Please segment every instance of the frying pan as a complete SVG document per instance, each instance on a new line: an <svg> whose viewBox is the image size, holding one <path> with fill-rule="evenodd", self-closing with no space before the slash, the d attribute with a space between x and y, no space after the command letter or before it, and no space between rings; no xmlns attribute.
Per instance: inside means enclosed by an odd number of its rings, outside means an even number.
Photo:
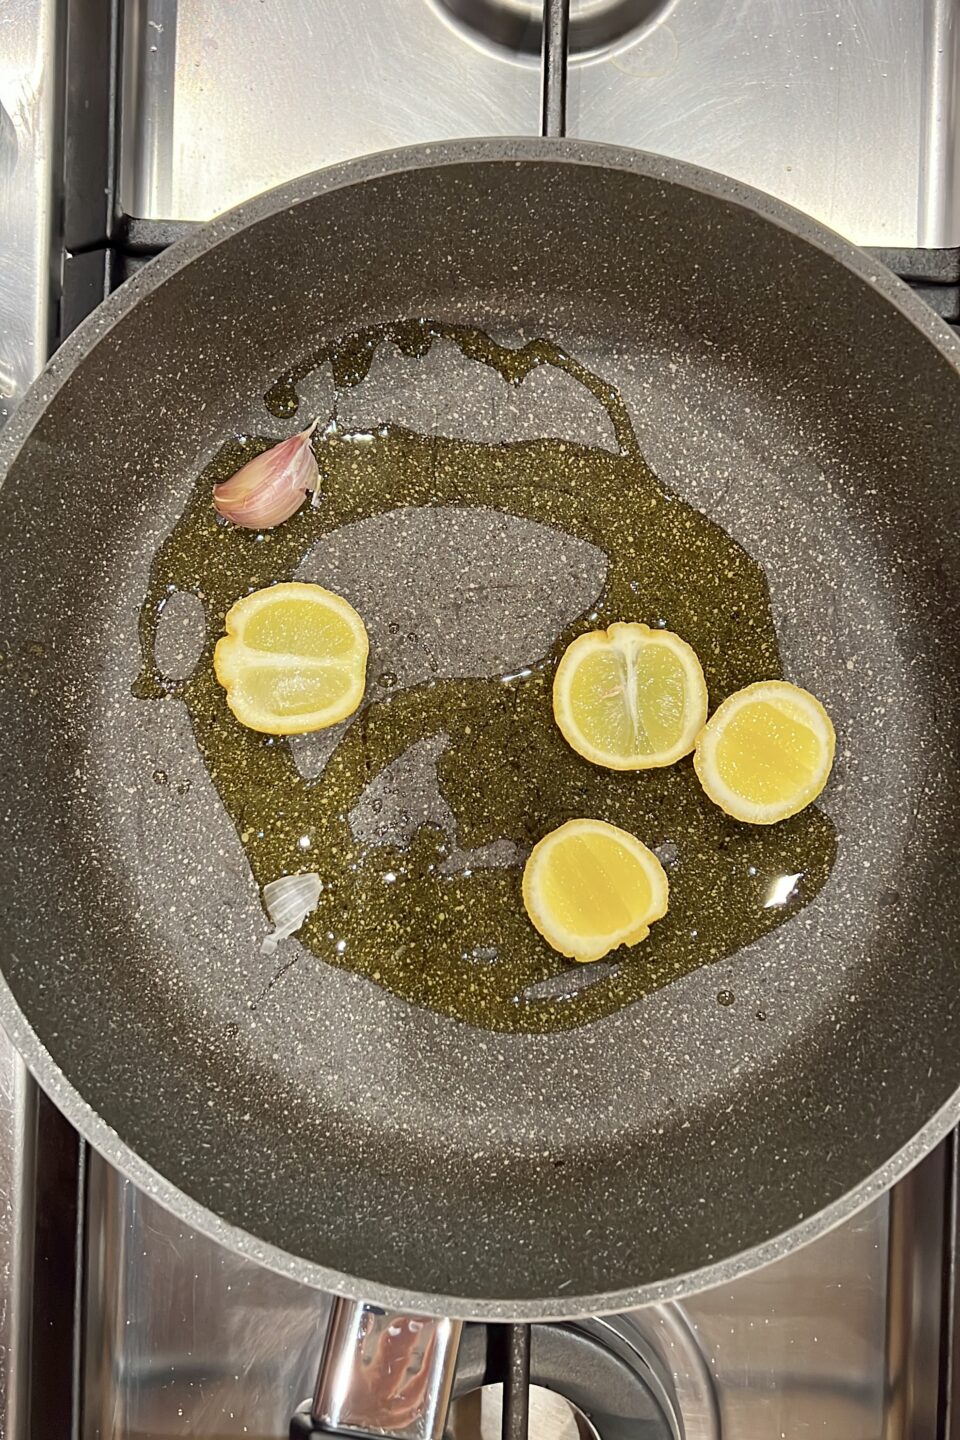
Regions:
<svg viewBox="0 0 960 1440"><path fill-rule="evenodd" d="M216 1241L313 1285L417 1312L518 1320L620 1310L730 1278L809 1239L867 1202L923 1155L960 1115L959 893L956 881L960 559L960 349L945 325L866 255L771 198L675 161L571 141L445 143L342 164L254 199L173 248L111 297L60 349L2 437L0 640L3 1022L43 1085L83 1135L143 1189ZM183 706L136 701L137 623L152 559L202 466L239 429L288 434L257 406L274 380L336 337L411 315L556 343L620 389L647 459L664 483L714 517L765 567L786 673L821 696L838 725L838 761L824 804L838 832L837 862L824 889L804 911L753 945L593 1024L552 1036L490 1033L421 1009L342 969L299 962L254 1010L263 919L237 837L198 761ZM433 403L415 367L392 381L387 367L380 408Z"/></svg>

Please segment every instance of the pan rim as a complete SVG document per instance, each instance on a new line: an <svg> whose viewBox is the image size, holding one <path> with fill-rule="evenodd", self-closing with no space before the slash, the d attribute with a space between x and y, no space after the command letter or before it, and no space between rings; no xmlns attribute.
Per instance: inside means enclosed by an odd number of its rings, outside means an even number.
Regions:
<svg viewBox="0 0 960 1440"><path fill-rule="evenodd" d="M627 172L711 196L747 210L818 249L877 292L934 346L946 363L960 375L960 342L943 320L878 261L813 218L770 195L687 162L595 142L495 137L401 148L342 162L293 180L246 201L174 244L104 301L65 341L33 384L0 436L0 484L48 405L91 350L138 303L193 260L259 221L327 193L410 170L478 163L518 164L543 161ZM606 1293L535 1299L471 1299L406 1289L348 1275L286 1251L221 1218L157 1172L94 1110L51 1057L0 973L0 1022L37 1080L77 1130L112 1166L185 1224L232 1251L298 1281L326 1291L408 1311L483 1320L560 1320L620 1311L671 1299L736 1279L791 1252L856 1214L915 1166L960 1121L960 1086L902 1147L845 1194L766 1241L702 1267L661 1280Z"/></svg>

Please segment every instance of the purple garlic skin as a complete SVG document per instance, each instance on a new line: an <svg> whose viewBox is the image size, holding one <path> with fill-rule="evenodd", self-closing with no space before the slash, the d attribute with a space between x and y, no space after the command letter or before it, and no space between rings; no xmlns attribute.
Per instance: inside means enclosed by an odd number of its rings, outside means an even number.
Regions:
<svg viewBox="0 0 960 1440"><path fill-rule="evenodd" d="M305 430L275 445L246 463L231 478L213 488L213 504L218 514L236 526L257 530L271 529L289 519L301 506L308 492L317 493L320 475L310 440L319 421L314 420Z"/></svg>

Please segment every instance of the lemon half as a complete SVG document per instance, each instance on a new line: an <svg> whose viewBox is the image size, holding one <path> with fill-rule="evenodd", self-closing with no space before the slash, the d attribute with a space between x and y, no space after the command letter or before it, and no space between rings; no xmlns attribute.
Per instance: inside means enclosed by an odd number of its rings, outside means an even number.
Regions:
<svg viewBox="0 0 960 1440"><path fill-rule="evenodd" d="M227 704L238 720L250 729L274 735L298 734L330 727L355 712L363 696L369 643L362 618L345 599L317 585L290 582L261 589L236 602L225 617L226 635L215 645L214 666L217 679L227 692Z"/></svg>
<svg viewBox="0 0 960 1440"><path fill-rule="evenodd" d="M822 792L830 775L835 751L835 730L825 708L812 694L786 681L769 681L752 684L732 695L721 704L697 739L694 761L695 770L708 797L734 819L754 824L772 824L800 812Z"/></svg>
<svg viewBox="0 0 960 1440"><path fill-rule="evenodd" d="M668 766L690 753L707 717L707 690L700 662L691 646L671 631L650 629L646 624L617 622L605 630L592 631L575 639L562 656L553 683L553 712L559 728L573 749L595 764L618 770L636 770Z"/></svg>
<svg viewBox="0 0 960 1440"><path fill-rule="evenodd" d="M622 945L633 945L646 938L651 924L667 913L669 881L656 855L631 834L606 822L593 819L574 819L551 831L536 844L525 866L522 884L523 899L529 918L548 944L560 953L579 962L595 961Z"/></svg>

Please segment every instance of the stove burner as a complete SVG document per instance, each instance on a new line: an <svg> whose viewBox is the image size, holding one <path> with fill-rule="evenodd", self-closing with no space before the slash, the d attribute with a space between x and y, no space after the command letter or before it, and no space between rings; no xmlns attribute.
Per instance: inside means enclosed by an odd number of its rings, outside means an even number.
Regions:
<svg viewBox="0 0 960 1440"><path fill-rule="evenodd" d="M544 1387L531 1385L529 1395L528 1440L603 1440L588 1417L564 1397ZM448 1440L501 1440L503 1420L503 1385L483 1386L456 1401L451 1408L446 1433Z"/></svg>
<svg viewBox="0 0 960 1440"><path fill-rule="evenodd" d="M534 58L540 55L542 35L540 0L433 0L434 4L477 40L520 56ZM673 0L571 0L569 37L571 53L576 56L594 54L638 37L645 27L663 15Z"/></svg>
<svg viewBox="0 0 960 1440"><path fill-rule="evenodd" d="M290 1440L318 1440L322 1436L378 1435L406 1440L561 1440L678 1440L686 1434L680 1415L697 1416L696 1440L718 1440L713 1389L695 1339L678 1312L656 1307L612 1320L589 1318L575 1322L526 1325L467 1324L398 1314L358 1302L338 1301L333 1309L315 1394L291 1419Z"/></svg>
<svg viewBox="0 0 960 1440"><path fill-rule="evenodd" d="M536 1324L531 1327L530 1361L529 1440L635 1440L678 1440L683 1433L670 1377L658 1357L639 1335L629 1337L600 1320L565 1324ZM490 1336L487 1326L469 1325L462 1336L446 1440L482 1440L501 1434L502 1390L489 1366Z"/></svg>

